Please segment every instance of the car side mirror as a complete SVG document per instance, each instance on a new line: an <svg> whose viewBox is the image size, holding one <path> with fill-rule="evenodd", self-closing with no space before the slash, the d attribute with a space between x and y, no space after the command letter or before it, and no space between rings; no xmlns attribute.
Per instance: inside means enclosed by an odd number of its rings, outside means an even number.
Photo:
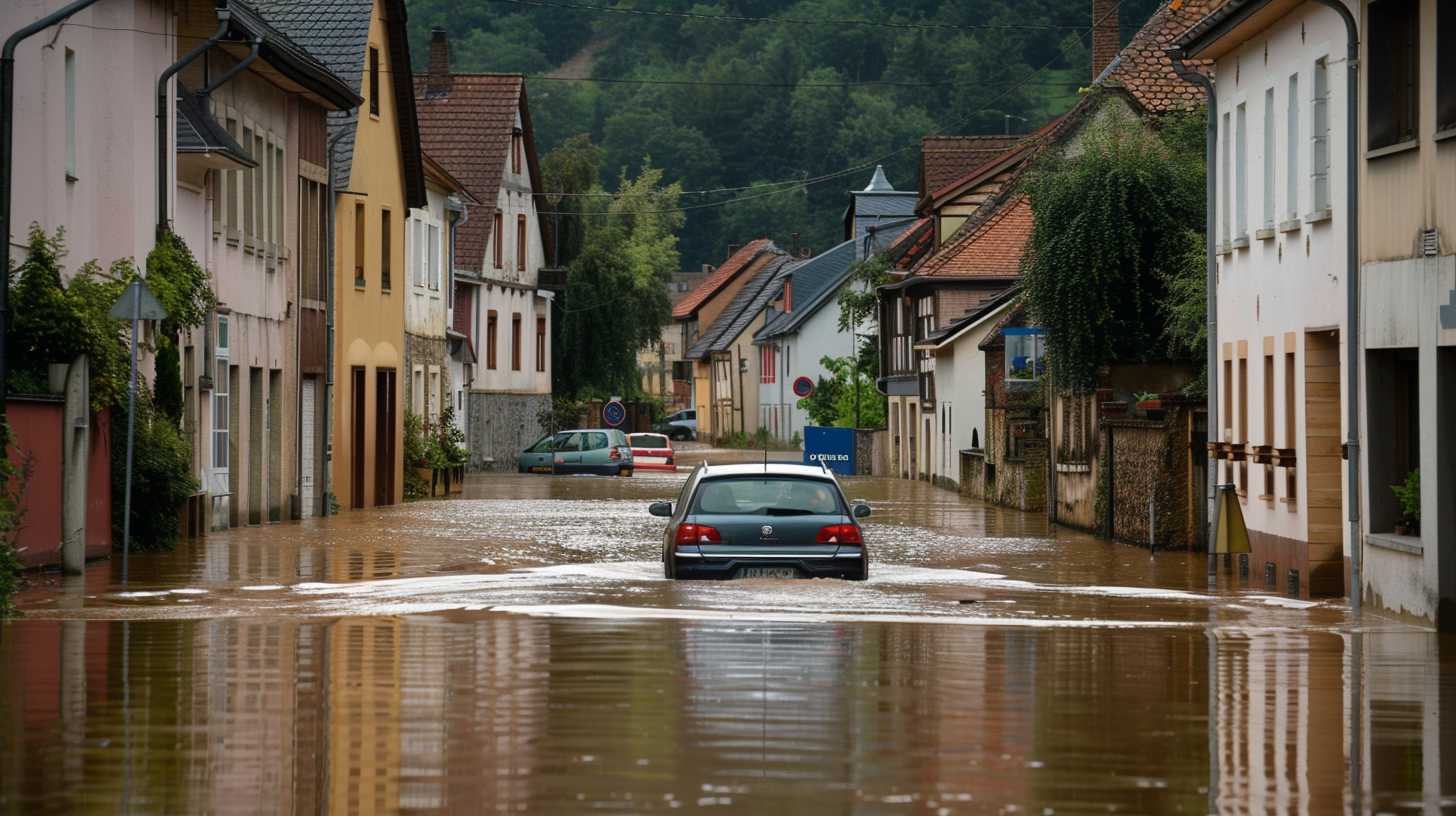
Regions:
<svg viewBox="0 0 1456 816"><path fill-rule="evenodd" d="M649 513L654 516L661 517L671 517L673 514L672 502L660 501L654 503L649 506Z"/></svg>
<svg viewBox="0 0 1456 816"><path fill-rule="evenodd" d="M857 519L862 519L870 517L872 513L871 508L867 503L857 502L852 506L852 516Z"/></svg>

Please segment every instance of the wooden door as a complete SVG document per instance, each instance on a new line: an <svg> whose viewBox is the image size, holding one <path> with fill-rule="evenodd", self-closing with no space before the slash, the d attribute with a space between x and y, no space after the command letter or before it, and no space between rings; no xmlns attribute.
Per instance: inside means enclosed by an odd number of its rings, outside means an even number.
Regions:
<svg viewBox="0 0 1456 816"><path fill-rule="evenodd" d="M357 509L364 507L365 475L365 466L366 384L364 367L355 366L351 370L351 405L350 486L350 506Z"/></svg>
<svg viewBox="0 0 1456 816"><path fill-rule="evenodd" d="M381 368L376 371L376 433L375 456L375 506L386 506L394 503L395 489L396 411L395 405L396 393L396 373L394 369Z"/></svg>

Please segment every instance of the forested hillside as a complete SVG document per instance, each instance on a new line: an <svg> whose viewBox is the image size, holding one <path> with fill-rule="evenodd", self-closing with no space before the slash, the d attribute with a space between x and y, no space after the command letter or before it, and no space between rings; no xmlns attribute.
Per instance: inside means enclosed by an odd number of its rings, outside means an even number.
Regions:
<svg viewBox="0 0 1456 816"><path fill-rule="evenodd" d="M899 189L917 186L918 140L925 134L1025 132L1066 108L1090 79L1091 2L1082 0L707 0L691 4L676 0L408 0L415 70L424 70L430 28L441 25L450 33L453 70L526 73L539 148L543 154L574 134L585 133L604 150L602 186L614 191L623 168L635 175L647 158L690 193L680 199L688 214L681 244L683 266L720 262L727 246L765 233L787 245L795 231L816 251L838 241L846 191L864 186L878 160ZM1124 42L1151 13L1158 0L1124 0L1120 13ZM720 188L751 188L699 194Z"/></svg>

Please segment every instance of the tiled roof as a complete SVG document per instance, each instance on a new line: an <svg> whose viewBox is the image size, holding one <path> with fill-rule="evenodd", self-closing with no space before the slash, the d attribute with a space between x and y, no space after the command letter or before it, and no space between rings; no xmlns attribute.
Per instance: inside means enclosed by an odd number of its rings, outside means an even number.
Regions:
<svg viewBox="0 0 1456 816"><path fill-rule="evenodd" d="M994 159L1019 142L1023 136L982 135L978 136L927 136L922 139L921 154L920 197L947 184Z"/></svg>
<svg viewBox="0 0 1456 816"><path fill-rule="evenodd" d="M463 183L469 193L491 211L495 208L511 146L517 111L524 109L524 78L517 74L453 74L448 92L441 95L425 94L428 75L421 74L414 77L423 147L432 157ZM457 230L457 262L464 268L479 270L483 268L491 221L488 216L471 218ZM532 165L533 187L537 187L533 160ZM527 141L528 153L535 150Z"/></svg>
<svg viewBox="0 0 1456 816"><path fill-rule="evenodd" d="M704 338L710 338L706 348L707 353L725 351L743 332L747 327L782 290L782 282L786 278L791 259L786 255L768 263L736 294L734 299L694 347L698 349Z"/></svg>
<svg viewBox="0 0 1456 816"><path fill-rule="evenodd" d="M369 32L374 10L374 0L254 0L258 11L357 92L362 88ZM425 206L424 182L413 87L408 70L410 60L406 28L407 16L404 0L383 0L390 63L396 68L389 76L396 104L397 125L403 156L407 204L412 207ZM342 133L333 155L335 182L341 189L349 189L358 109L344 111L331 111L328 115L330 137Z"/></svg>
<svg viewBox="0 0 1456 816"><path fill-rule="evenodd" d="M1033 217L1029 199L1025 194L1017 193L988 212L969 229L960 231L915 273L919 276L936 276L1015 277L1020 275L1022 256L1032 231Z"/></svg>
<svg viewBox="0 0 1456 816"><path fill-rule="evenodd" d="M750 242L736 251L694 289L674 305L672 315L674 319L682 319L690 317L704 303L726 285L744 269L762 252L774 248L770 239L760 238Z"/></svg>
<svg viewBox="0 0 1456 816"><path fill-rule="evenodd" d="M796 265L792 271L792 289L795 308L790 312L780 314L757 335L761 338L767 338L795 331L834 297L848 277L851 267L860 256L860 249L865 236L843 242L827 251ZM906 219L886 224L882 235L878 234L871 238L868 254L875 255L890 249L906 230L912 229L917 222Z"/></svg>
<svg viewBox="0 0 1456 816"><path fill-rule="evenodd" d="M256 167L257 163L251 156L208 112L193 93L183 88L180 83L175 113L176 149L179 154L198 153L216 153L224 155L243 166Z"/></svg>
<svg viewBox="0 0 1456 816"><path fill-rule="evenodd" d="M1124 90L1148 113L1164 113L1197 108L1205 102L1203 91L1177 74L1166 50L1183 34L1220 6L1225 0L1167 0L1147 21L1097 80L1096 85ZM1204 61L1188 60L1187 64L1195 67L1204 65Z"/></svg>

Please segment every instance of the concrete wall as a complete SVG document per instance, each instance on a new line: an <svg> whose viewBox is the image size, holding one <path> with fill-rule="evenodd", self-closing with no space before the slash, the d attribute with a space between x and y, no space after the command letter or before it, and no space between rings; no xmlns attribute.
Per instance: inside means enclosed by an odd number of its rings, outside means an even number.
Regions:
<svg viewBox="0 0 1456 816"><path fill-rule="evenodd" d="M517 466L517 455L540 438L544 432L538 418L541 412L550 408L552 397L548 394L506 394L479 392L470 392L468 396L467 442L471 455L470 469L478 470L513 471Z"/></svg>
<svg viewBox="0 0 1456 816"><path fill-rule="evenodd" d="M30 399L13 397L6 402L7 421L12 432L11 447L5 452L20 475L29 467L29 473L23 484L20 507L23 514L17 542L21 563L27 567L56 566L62 563L65 475L70 469L63 454L65 402L59 397ZM78 492L84 499L84 557L88 560L107 556L111 549L111 520L110 415L92 413L89 418L87 465L82 488Z"/></svg>

